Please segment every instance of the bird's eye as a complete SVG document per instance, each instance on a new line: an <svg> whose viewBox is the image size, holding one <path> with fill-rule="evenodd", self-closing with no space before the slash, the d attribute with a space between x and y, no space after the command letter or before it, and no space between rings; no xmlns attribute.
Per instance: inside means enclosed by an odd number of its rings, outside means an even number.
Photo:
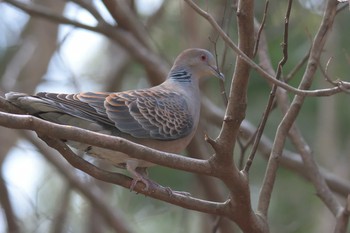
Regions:
<svg viewBox="0 0 350 233"><path fill-rule="evenodd" d="M202 54L200 57L201 61L206 61L207 58L206 55Z"/></svg>

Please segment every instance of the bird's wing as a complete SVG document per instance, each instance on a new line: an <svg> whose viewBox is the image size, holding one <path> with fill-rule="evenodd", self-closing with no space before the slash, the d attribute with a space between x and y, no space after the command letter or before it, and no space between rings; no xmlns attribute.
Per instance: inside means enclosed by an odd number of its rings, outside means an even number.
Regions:
<svg viewBox="0 0 350 233"><path fill-rule="evenodd" d="M144 137L162 140L170 140L183 137L191 133L194 128L194 123L193 118L190 113L186 101L181 95L174 92L167 92L160 90L155 90L151 91L145 90L139 90L137 91L132 91L112 94L107 97L105 103L106 112L109 118L110 119L115 122L116 127L123 132L131 134L132 136L141 138Z"/></svg>
<svg viewBox="0 0 350 233"><path fill-rule="evenodd" d="M171 140L180 138L185 136L192 132L194 125L193 119L190 113L189 113L187 104L184 98L180 95L174 92L168 92L160 90L151 90L146 89L144 90L129 91L109 94L104 101L104 105L96 103L94 93L82 93L77 97L83 102L87 103L97 111L107 115L108 119L114 122L116 128L123 132L131 135L137 138L146 138L162 140Z"/></svg>
<svg viewBox="0 0 350 233"><path fill-rule="evenodd" d="M91 98L89 103L80 100L79 95L81 94L65 94L51 93L41 92L36 94L36 96L45 101L44 104L58 111L80 118L87 120L98 122L110 126L114 126L114 122L109 119L105 111L102 109L95 108L94 106L103 106L105 98L110 94L108 93L97 92L95 93L88 93L95 98ZM40 112L35 114L40 116ZM40 110L38 105L38 110ZM42 111L45 112L45 109Z"/></svg>
<svg viewBox="0 0 350 233"><path fill-rule="evenodd" d="M174 92L168 92L160 90L151 91L146 89L144 90L139 90L116 93L90 92L75 94L38 93L37 96L44 100L50 100L49 104L54 106L57 109L71 115L85 119L115 127L122 132L131 135L136 138L145 138L161 140L174 140L185 136L191 133L194 127L193 119L188 110L188 106L185 99L181 95Z"/></svg>

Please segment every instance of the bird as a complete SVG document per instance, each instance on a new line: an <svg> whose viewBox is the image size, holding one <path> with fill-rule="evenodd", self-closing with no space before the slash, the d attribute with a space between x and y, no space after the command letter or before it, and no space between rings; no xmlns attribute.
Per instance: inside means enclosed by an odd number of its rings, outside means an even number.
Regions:
<svg viewBox="0 0 350 233"><path fill-rule="evenodd" d="M215 76L224 82L224 75L219 71L213 55L208 50L197 48L185 49L178 55L164 82L158 85L149 88L130 90L119 92L86 92L71 94L40 92L34 95L12 92L5 94L5 98L11 103L25 111L29 114L51 122L78 127L92 131L124 138L133 142L158 150L171 153L179 153L185 149L195 134L200 116L201 95L199 85L200 80L206 77ZM146 191L153 182L148 178L146 169L154 164L150 162L133 158L123 153L71 141L67 141L67 145L82 151L91 156L105 160L118 167L124 168L132 175L133 179L130 186L132 191L138 182L142 182Z"/></svg>

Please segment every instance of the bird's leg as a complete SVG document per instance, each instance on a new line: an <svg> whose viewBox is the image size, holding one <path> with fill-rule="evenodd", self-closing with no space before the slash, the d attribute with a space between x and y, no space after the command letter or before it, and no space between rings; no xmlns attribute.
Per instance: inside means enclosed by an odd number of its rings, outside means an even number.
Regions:
<svg viewBox="0 0 350 233"><path fill-rule="evenodd" d="M144 191L149 191L150 187L153 189L159 188L160 187L164 188L162 186L148 178L147 168L145 167L136 167L138 166L138 162L134 160L128 160L126 163L126 169L132 174L133 178L133 180L130 187L130 191L133 191L136 185L139 181L143 183L145 186ZM191 196L191 194L187 192L179 191L175 191L173 190L169 187L165 187L165 191L166 190L169 195L170 196L174 196L174 194L176 194L186 196Z"/></svg>
<svg viewBox="0 0 350 233"><path fill-rule="evenodd" d="M130 191L133 191L138 181L142 182L145 186L144 191L148 191L151 185L154 188L158 187L159 185L153 181L149 179L147 175L147 171L145 167L137 167L138 163L138 162L133 160L131 161L127 161L126 163L126 167L127 171L131 173L133 177L133 180L130 187Z"/></svg>

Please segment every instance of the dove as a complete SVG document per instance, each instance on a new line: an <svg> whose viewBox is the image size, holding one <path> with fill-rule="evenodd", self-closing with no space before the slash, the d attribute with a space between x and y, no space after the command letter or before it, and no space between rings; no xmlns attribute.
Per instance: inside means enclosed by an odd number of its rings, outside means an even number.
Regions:
<svg viewBox="0 0 350 233"><path fill-rule="evenodd" d="M185 50L176 58L172 67L164 82L157 86L143 89L130 90L119 92L86 92L74 94L67 94L40 92L34 95L12 92L5 94L8 101L32 115L48 121L60 124L74 126L109 135L117 136L154 149L171 153L179 153L184 150L194 136L200 117L201 98L199 84L201 79L212 75L224 81L224 77L217 67L213 55L207 50L195 48ZM119 152L67 140L68 145L97 158L103 159L116 166L124 168L134 177L129 190L133 190L137 182L143 182L147 191L151 182L147 175L146 168L155 165L149 162L130 157L126 154Z"/></svg>

